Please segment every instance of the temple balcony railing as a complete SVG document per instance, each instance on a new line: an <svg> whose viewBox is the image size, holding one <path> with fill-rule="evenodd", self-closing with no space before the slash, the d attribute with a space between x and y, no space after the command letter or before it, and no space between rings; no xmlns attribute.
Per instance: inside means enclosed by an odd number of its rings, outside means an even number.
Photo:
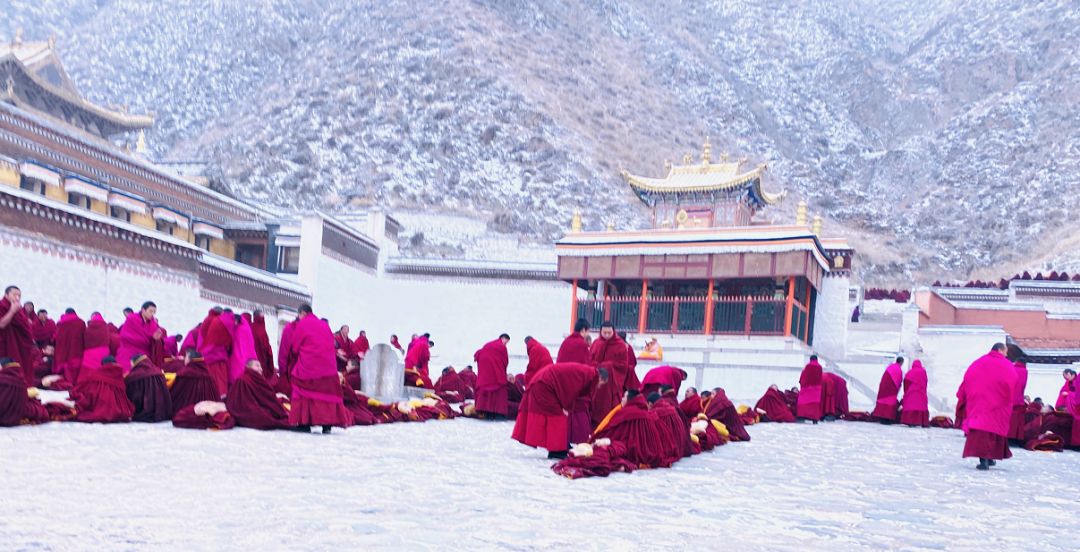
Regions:
<svg viewBox="0 0 1080 552"><path fill-rule="evenodd" d="M638 333L761 336L785 336L787 300L768 296L727 296L710 298L705 296L612 296L602 299L578 299L576 315L588 321L594 329L607 319L614 324L616 331Z"/></svg>

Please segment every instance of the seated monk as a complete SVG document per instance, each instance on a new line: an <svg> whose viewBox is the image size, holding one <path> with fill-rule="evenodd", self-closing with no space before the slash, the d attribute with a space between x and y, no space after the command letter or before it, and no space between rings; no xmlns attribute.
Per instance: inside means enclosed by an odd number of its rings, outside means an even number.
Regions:
<svg viewBox="0 0 1080 552"><path fill-rule="evenodd" d="M458 375L466 387L465 392L464 400L474 400L475 396L475 390L477 382L477 376L472 365L467 365Z"/></svg>
<svg viewBox="0 0 1080 552"><path fill-rule="evenodd" d="M360 367L360 359L356 358L349 358L346 364L345 378L351 388L355 391L360 391L362 388L362 383Z"/></svg>
<svg viewBox="0 0 1080 552"><path fill-rule="evenodd" d="M705 406L705 413L708 418L712 420L717 420L725 425L730 435L732 441L750 441L750 435L747 433L739 415L733 403L727 398L726 393L722 388L716 387L713 391L712 395Z"/></svg>
<svg viewBox="0 0 1080 552"><path fill-rule="evenodd" d="M570 444L568 416L578 398L591 397L599 383L609 378L606 370L579 363L557 363L540 370L533 378L526 390L512 433L513 439L532 447L543 447L549 451L549 458L565 458Z"/></svg>
<svg viewBox="0 0 1080 552"><path fill-rule="evenodd" d="M69 394L75 402L77 414L75 421L90 423L105 423L130 422L135 412L135 405L127 398L123 370L112 355L104 357L100 368L84 368L80 373L78 384Z"/></svg>
<svg viewBox="0 0 1080 552"><path fill-rule="evenodd" d="M11 358L0 358L0 427L10 427L24 424L41 423L49 421L50 417L48 412L36 398L29 397L31 390L28 388L19 363Z"/></svg>
<svg viewBox="0 0 1080 552"><path fill-rule="evenodd" d="M203 401L218 401L220 397L217 384L209 372L201 354L194 350L189 350L185 356L185 364L176 373L176 377L170 389L170 393L175 417L175 413L184 408Z"/></svg>
<svg viewBox="0 0 1080 552"><path fill-rule="evenodd" d="M136 354L132 359L133 368L125 378L126 395L135 407L133 421L155 423L170 420L173 413L171 397L163 372L144 354Z"/></svg>
<svg viewBox="0 0 1080 552"><path fill-rule="evenodd" d="M656 414L648 410L646 399L636 390L627 390L620 404L611 410L594 431L594 440L606 438L624 445L627 450L625 457L642 468L667 467L673 460L664 449L665 440L661 435Z"/></svg>
<svg viewBox="0 0 1080 552"><path fill-rule="evenodd" d="M508 375L508 380L506 385L507 393L508 417L515 418L519 410L520 403L523 397L525 387L523 374Z"/></svg>
<svg viewBox="0 0 1080 552"><path fill-rule="evenodd" d="M265 377L261 363L256 359L251 359L246 362L244 372L232 383L226 396L225 405L237 426L260 430L283 429L289 427L288 413Z"/></svg>
<svg viewBox="0 0 1080 552"><path fill-rule="evenodd" d="M658 428L669 437L670 442L667 457L675 459L671 462L693 455L693 446L690 436L688 420L684 419L677 407L670 399L666 399L661 393L654 393L648 397L652 411L657 415ZM673 388L668 389L673 392Z"/></svg>
<svg viewBox="0 0 1080 552"><path fill-rule="evenodd" d="M641 391L647 395L659 391L660 386L671 386L677 395L682 382L686 380L688 375L685 371L677 367L664 365L650 369L641 382L642 387Z"/></svg>
<svg viewBox="0 0 1080 552"><path fill-rule="evenodd" d="M795 418L784 399L783 394L776 385L772 385L755 405L755 409L762 417L762 422L790 423L795 422Z"/></svg>
<svg viewBox="0 0 1080 552"><path fill-rule="evenodd" d="M173 427L188 429L213 430L226 430L234 428L237 423L228 411L225 403L218 401L200 401L200 402L182 407L176 413L173 418Z"/></svg>
<svg viewBox="0 0 1080 552"><path fill-rule="evenodd" d="M659 344L657 338L653 337L646 343L644 350L637 355L638 360L650 360L661 361L663 358L663 349Z"/></svg>
<svg viewBox="0 0 1080 552"><path fill-rule="evenodd" d="M466 386L459 375L451 365L444 368L434 387L435 393L449 403L460 403L465 400L466 390Z"/></svg>
<svg viewBox="0 0 1080 552"><path fill-rule="evenodd" d="M632 472L637 467L634 463L625 459L626 447L620 443L614 443L607 439L603 439L591 444L587 443L580 444L571 449L569 456L552 465L552 469L555 473L570 479L576 479L586 477L605 477L614 472Z"/></svg>
<svg viewBox="0 0 1080 552"><path fill-rule="evenodd" d="M686 390L683 401L679 405L679 409L688 420L692 420L699 414L704 412L702 400L698 393L696 388L691 387Z"/></svg>

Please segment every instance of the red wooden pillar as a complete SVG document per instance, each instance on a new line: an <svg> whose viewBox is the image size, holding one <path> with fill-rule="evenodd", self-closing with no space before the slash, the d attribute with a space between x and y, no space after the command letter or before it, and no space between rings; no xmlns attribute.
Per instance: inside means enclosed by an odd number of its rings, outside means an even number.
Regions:
<svg viewBox="0 0 1080 552"><path fill-rule="evenodd" d="M784 337L791 337L791 326L794 303L794 291L795 285L793 277L789 277L787 284L786 305L784 323Z"/></svg>
<svg viewBox="0 0 1080 552"><path fill-rule="evenodd" d="M642 287L639 308L638 333L644 335L647 321L647 309L648 305L647 302L648 280L644 279L642 281Z"/></svg>
<svg viewBox="0 0 1080 552"><path fill-rule="evenodd" d="M673 299L673 313L670 331L673 333L677 333L678 324L679 318L679 313L680 297L676 295Z"/></svg>
<svg viewBox="0 0 1080 552"><path fill-rule="evenodd" d="M714 295L714 282L710 278L708 285L707 295L705 305L705 320L704 335L711 335L713 326L714 306L713 293Z"/></svg>
<svg viewBox="0 0 1080 552"><path fill-rule="evenodd" d="M578 317L578 300L577 296L578 286L578 280L574 279L572 282L572 297L571 308L570 329L570 333L572 333Z"/></svg>
<svg viewBox="0 0 1080 552"><path fill-rule="evenodd" d="M611 320L611 302L609 292L609 284L606 280L602 287L603 293L604 315L603 321Z"/></svg>
<svg viewBox="0 0 1080 552"><path fill-rule="evenodd" d="M747 303L745 315L744 330L745 335L750 336L752 328L753 300L753 296L747 296Z"/></svg>

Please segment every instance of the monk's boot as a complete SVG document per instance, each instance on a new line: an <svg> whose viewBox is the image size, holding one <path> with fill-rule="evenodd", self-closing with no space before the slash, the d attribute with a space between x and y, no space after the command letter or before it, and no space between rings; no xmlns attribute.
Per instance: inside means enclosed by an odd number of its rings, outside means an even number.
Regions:
<svg viewBox="0 0 1080 552"><path fill-rule="evenodd" d="M990 461L986 459L980 458L979 463L975 469L984 471L989 470L990 465Z"/></svg>
<svg viewBox="0 0 1080 552"><path fill-rule="evenodd" d="M322 433L325 434L330 434L331 432L331 427L333 426L327 425L323 425L322 428Z"/></svg>
<svg viewBox="0 0 1080 552"><path fill-rule="evenodd" d="M311 429L311 425L299 425L294 427L293 426L292 431L304 433L310 433Z"/></svg>
<svg viewBox="0 0 1080 552"><path fill-rule="evenodd" d="M996 461L992 459L991 459L987 461L989 466L993 467L994 466L996 465Z"/></svg>
<svg viewBox="0 0 1080 552"><path fill-rule="evenodd" d="M562 451L550 451L548 455L548 459L565 459L568 455L568 451L564 450Z"/></svg>

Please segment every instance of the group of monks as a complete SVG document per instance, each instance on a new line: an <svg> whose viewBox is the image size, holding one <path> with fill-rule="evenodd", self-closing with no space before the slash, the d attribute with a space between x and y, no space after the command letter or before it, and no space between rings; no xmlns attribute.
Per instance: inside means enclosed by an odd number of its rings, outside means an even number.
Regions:
<svg viewBox="0 0 1080 552"><path fill-rule="evenodd" d="M0 426L70 420L101 423L170 421L179 428L226 429L237 426L259 429L291 429L310 432L313 426L328 434L333 427L448 418L456 416L449 404L433 394L419 400L384 405L359 393L359 360L366 351L366 338L350 341L347 326L332 334L328 323L313 314L310 305L300 305L297 318L283 329L276 365L261 312L237 314L217 306L184 337L170 334L157 323L155 303L147 301L137 312L129 308L120 327L107 323L98 312L85 321L69 308L51 330L36 330L43 320L34 316L33 305L22 306L20 288L9 285L0 301ZM69 400L41 404L36 388L68 392Z"/></svg>

